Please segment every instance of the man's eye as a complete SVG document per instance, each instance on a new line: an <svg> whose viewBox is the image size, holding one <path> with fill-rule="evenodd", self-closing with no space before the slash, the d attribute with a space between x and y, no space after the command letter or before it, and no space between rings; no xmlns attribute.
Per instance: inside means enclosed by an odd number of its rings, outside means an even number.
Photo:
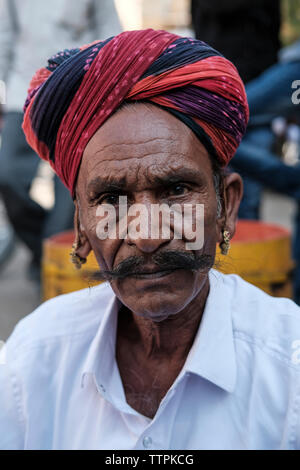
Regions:
<svg viewBox="0 0 300 470"><path fill-rule="evenodd" d="M169 188L168 191L167 191L170 196L176 196L183 195L188 192L189 188L185 185L184 184L180 184L178 183Z"/></svg>
<svg viewBox="0 0 300 470"><path fill-rule="evenodd" d="M98 203L100 204L104 204L117 205L119 202L119 195L111 194L107 194L100 197L99 196Z"/></svg>

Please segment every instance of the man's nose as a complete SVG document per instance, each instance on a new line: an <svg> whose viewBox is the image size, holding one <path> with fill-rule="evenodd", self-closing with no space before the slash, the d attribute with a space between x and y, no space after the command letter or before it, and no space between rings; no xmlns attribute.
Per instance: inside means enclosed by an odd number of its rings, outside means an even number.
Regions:
<svg viewBox="0 0 300 470"><path fill-rule="evenodd" d="M131 246L136 246L137 249L142 252L147 253L153 253L155 252L162 246L169 243L171 241L161 238L157 239L145 238L136 238L132 239L129 234L125 241Z"/></svg>
<svg viewBox="0 0 300 470"><path fill-rule="evenodd" d="M158 250L162 246L168 244L170 241L172 230L162 230L162 220L161 216L157 217L152 209L155 202L145 199L141 204L141 202L135 205L133 212L137 212L137 216L128 216L128 230L126 239L125 239L128 244L137 248L142 252L147 253L153 253Z"/></svg>

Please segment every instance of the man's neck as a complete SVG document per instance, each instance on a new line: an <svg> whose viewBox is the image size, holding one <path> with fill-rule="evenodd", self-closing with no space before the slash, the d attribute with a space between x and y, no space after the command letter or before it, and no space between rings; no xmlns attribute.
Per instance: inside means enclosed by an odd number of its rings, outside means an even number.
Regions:
<svg viewBox="0 0 300 470"><path fill-rule="evenodd" d="M146 360L164 360L164 359L181 362L185 360L192 345L200 323L209 291L209 283L208 276L201 290L197 295L181 312L171 315L166 319L161 321L157 321L139 316L134 314L124 307L119 311L119 333L125 341L127 340L133 350L138 350Z"/></svg>
<svg viewBox="0 0 300 470"><path fill-rule="evenodd" d="M127 401L130 406L140 413L148 417L153 418L161 402L183 367L197 332L202 316L209 290L209 282L206 278L198 295L182 311L172 315L168 319L157 322L135 315L124 307L119 311L116 350L116 357Z"/></svg>

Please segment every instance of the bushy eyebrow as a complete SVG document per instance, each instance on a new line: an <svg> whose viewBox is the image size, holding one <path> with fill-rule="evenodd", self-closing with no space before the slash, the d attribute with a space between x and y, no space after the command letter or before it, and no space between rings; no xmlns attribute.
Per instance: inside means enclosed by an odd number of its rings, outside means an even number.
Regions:
<svg viewBox="0 0 300 470"><path fill-rule="evenodd" d="M147 173L146 178L149 184L153 185L153 188L158 187L166 187L179 182L187 182L203 185L207 178L202 171L186 168L182 168L177 170L172 170L168 172L162 171L161 175ZM97 177L90 181L87 186L87 194L96 193L111 192L124 191L132 189L128 183L127 178L123 176L121 178L117 176L113 177L111 175L108 177Z"/></svg>
<svg viewBox="0 0 300 470"><path fill-rule="evenodd" d="M122 177L124 178L118 179L119 178L114 179L110 178L96 177L88 183L87 190L87 194L98 192L96 193L107 192L111 192L123 190L126 188L127 184L126 178Z"/></svg>
<svg viewBox="0 0 300 470"><path fill-rule="evenodd" d="M160 175L154 175L148 178L151 182L158 186L165 186L176 183L181 182L188 182L197 184L202 183L205 179L205 175L201 171L188 168L181 168L181 169Z"/></svg>

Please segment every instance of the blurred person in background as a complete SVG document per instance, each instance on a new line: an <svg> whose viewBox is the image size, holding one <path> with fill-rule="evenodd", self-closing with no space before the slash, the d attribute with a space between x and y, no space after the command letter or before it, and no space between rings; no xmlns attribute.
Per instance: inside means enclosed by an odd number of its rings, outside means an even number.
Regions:
<svg viewBox="0 0 300 470"><path fill-rule="evenodd" d="M53 0L49 1L27 0L0 0L0 79L6 83L7 101L4 111L4 118L0 156L0 191L9 220L18 236L31 251L32 257L29 272L33 279L39 280L43 239L61 231L71 228L73 216L73 203L66 189L56 176L54 181L55 193L55 202L52 210L47 211L30 197L30 189L38 168L39 160L27 143L21 128L23 109L29 82L35 70L42 66L43 58L51 56L58 50L74 47L78 42L89 43L96 39L108 37L117 34L122 30L114 3L110 0ZM1 242L4 251L5 240L0 238L0 254L1 252Z"/></svg>
<svg viewBox="0 0 300 470"><path fill-rule="evenodd" d="M5 261L9 258L13 250L15 241L14 232L10 225L7 221L6 212L2 202L1 197L0 198L0 269L4 265ZM0 149L1 147L1 134L3 123L3 109L0 104ZM2 99L0 102L3 103Z"/></svg>
<svg viewBox="0 0 300 470"><path fill-rule="evenodd" d="M212 44L234 63L246 84L246 90L250 112L250 119L247 132L232 161L230 167L242 175L244 184L244 192L239 211L239 217L245 219L259 219L262 190L264 186L294 198L300 207L300 169L298 164L299 154L297 147L298 132L296 124L290 128L288 138L296 143L290 147L294 154L289 162L280 160L274 151L276 137L272 129L272 123L279 115L298 123L300 110L292 100L292 83L300 77L300 42L281 50L279 37L281 21L281 6L279 0L262 0L250 2L244 0L220 1L192 0L192 16L196 37L200 34L202 39ZM300 216L299 209L295 219L292 253L295 261L294 284L294 300L300 305Z"/></svg>
<svg viewBox="0 0 300 470"><path fill-rule="evenodd" d="M300 40L290 47L283 49L279 55L279 61L255 79L247 84L246 89L250 112L250 117L247 132L231 163L231 168L241 174L246 182L245 187L246 193L241 203L239 217L247 219L259 219L261 195L263 187L267 187L284 195L290 196L296 201L297 209L294 222L294 228L292 248L292 254L295 261L295 268L293 277L294 289L294 300L300 305L300 167L299 160L300 128L300 106L297 100L296 80L300 78ZM286 159L281 159L275 152L274 144L277 137L271 127L279 115L295 123L286 127L286 121L282 119L273 127L278 134L286 134Z"/></svg>

